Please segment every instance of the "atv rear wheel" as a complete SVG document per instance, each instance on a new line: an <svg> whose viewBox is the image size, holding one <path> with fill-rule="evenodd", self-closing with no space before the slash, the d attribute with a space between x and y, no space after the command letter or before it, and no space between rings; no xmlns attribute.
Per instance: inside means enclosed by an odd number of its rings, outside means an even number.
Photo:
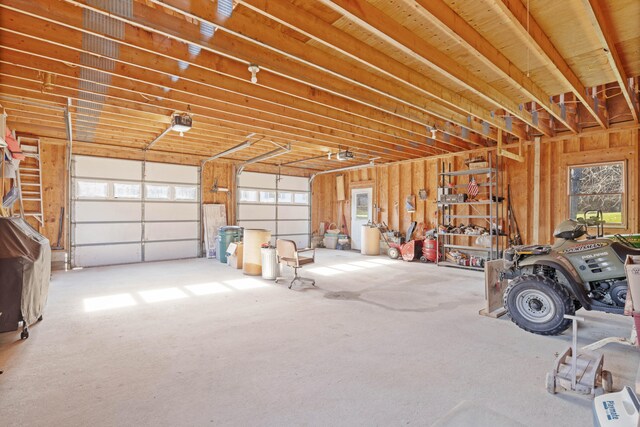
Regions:
<svg viewBox="0 0 640 427"><path fill-rule="evenodd" d="M573 300L566 289L561 285L550 278L539 275L523 275L513 280L506 290L504 296L504 306L514 323L526 331L542 335L559 335L571 325L571 320L563 318L565 314L573 315L575 311Z"/></svg>

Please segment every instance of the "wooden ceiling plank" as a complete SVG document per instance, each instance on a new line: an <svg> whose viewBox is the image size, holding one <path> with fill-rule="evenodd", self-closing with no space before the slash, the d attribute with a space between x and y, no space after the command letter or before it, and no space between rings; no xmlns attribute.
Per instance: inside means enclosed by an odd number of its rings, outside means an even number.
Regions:
<svg viewBox="0 0 640 427"><path fill-rule="evenodd" d="M205 13L210 10L206 1L192 0L189 6L180 1L167 0L163 1L149 0L154 3L167 8L192 20L212 23L222 29L212 45L219 53L229 35L233 36L235 49L231 50L225 49L224 53L230 53L235 57L244 51L245 60L257 63L290 78L313 84L320 88L325 87L329 76L336 76L345 81L349 86L335 86L331 89L343 95L348 94L355 87L361 87L375 92L380 103L380 96L414 107L419 108L432 115L431 121L439 119L454 122L459 125L465 125L464 119L450 115L451 111L432 101L423 99L392 85L385 79L381 79L363 70L364 74L354 73L353 66L342 61L276 30L271 29L267 31L258 24L255 16L251 17L244 16L236 11L232 19L224 21L219 19L214 13ZM274 57L283 56L306 67L296 72L297 67L283 66L281 57L274 61ZM324 74L312 82L309 78L318 73L308 71L308 66L317 68ZM244 49L239 48L238 39L253 44ZM349 95L359 100L366 99L359 95ZM136 17L138 21L146 16L137 13ZM479 132L480 126L474 127L473 131ZM208 43L201 44L204 48L209 47ZM176 35L184 38L183 32ZM358 74L358 79L353 78L353 74ZM140 8L139 13L145 12ZM74 2L78 0L66 0Z"/></svg>
<svg viewBox="0 0 640 427"><path fill-rule="evenodd" d="M290 2L282 0L240 0L241 4L254 11L302 33L358 61L383 73L391 79L420 91L426 95L435 97L455 108L460 109L473 116L490 123L494 126L500 126L501 123L494 121L489 112L476 104L388 56L374 49L369 45L325 22L301 8L292 6ZM474 131L470 126L460 126L468 129ZM459 136L462 132L458 131L454 135ZM435 126L442 129L442 123Z"/></svg>
<svg viewBox="0 0 640 427"><path fill-rule="evenodd" d="M169 94L167 94L163 100L156 100L153 105L166 108L169 112L178 109L184 109L188 103L193 107L199 106L210 110L217 101L206 99L203 104L198 103L198 98L191 94L177 91L173 91ZM162 93L141 92L145 87L140 83L135 86L135 90L127 89L111 88L109 95L115 97L114 90L121 90L129 92L131 94L120 94L119 97L133 102L137 102L143 105L150 105L146 102L142 102L136 95L142 93L148 98L153 98ZM68 78L77 79L82 64L74 64L74 67L64 67L54 70L52 66L49 66L49 70L58 73L59 85L65 82L63 73L68 73ZM238 108L234 109L228 106L222 105L216 111L230 116L232 114L236 115L245 113L242 109ZM341 141L336 141L336 143L345 145L352 144L360 148L358 143L353 134L345 134ZM320 132L322 129L310 123L307 129L311 131ZM255 112L249 116L251 117L267 120L269 118ZM77 83L69 83L67 82L65 86L72 90L80 85ZM12 59L17 62L19 58L19 54L14 52ZM44 59L41 57L37 58L37 65L43 64ZM171 101L179 102L179 105L166 105ZM7 64L4 62L0 62L0 69ZM14 73L20 74L23 79L25 77L25 73ZM340 136L336 135L330 138L337 138ZM1 59L4 55L4 51L0 56ZM196 112L195 107L192 111Z"/></svg>
<svg viewBox="0 0 640 427"><path fill-rule="evenodd" d="M341 145L346 146L338 142L332 142L321 135L320 137L313 135L306 135L298 129L291 129L286 126L270 123L266 123L262 120L245 117L229 117L229 115L221 114L215 117L211 115L201 115L200 120L206 123L215 123L219 120L230 126L249 126L249 128L260 131L264 130L268 134L274 135L275 138L281 138L285 141L296 140L296 148L299 145L305 145L319 148L326 146L336 149ZM38 82L30 82L30 88L23 76L17 76L13 75L8 78L4 78L0 85L3 86L12 86L23 89L29 89L33 92L37 93L40 91ZM110 96L106 96L107 100L104 105L115 105L133 110L145 110L150 107L142 103ZM77 94L78 90L74 87L66 87L56 86L56 89L66 98L71 98L76 102L80 99ZM371 153L380 156L389 156L389 153L372 150ZM6 82L9 78L23 80L22 84L17 84L13 81ZM350 146L355 146L352 142Z"/></svg>
<svg viewBox="0 0 640 427"><path fill-rule="evenodd" d="M613 38L615 31L610 19L601 0L583 0L588 15L594 29L606 53L607 58L629 108L635 123L639 123L639 116L638 107L639 101L638 96L629 85L629 77L626 73L621 59L615 45L615 41Z"/></svg>
<svg viewBox="0 0 640 427"><path fill-rule="evenodd" d="M131 84L121 83L119 87L129 86L125 90L141 94L147 99L156 99L160 97L165 98L161 101L156 101L154 105L161 105L167 100L175 100L181 102L180 107L184 107L186 104L197 105L216 108L227 113L246 114L255 117L262 113L257 111L251 114L251 108L236 106L231 106L217 101L216 93L208 93L208 88L197 88L196 95L186 91L174 90L165 94L158 84L155 88L146 86L144 82L138 81L135 85ZM54 59L41 56L30 58L26 57L27 53L14 51L9 55L10 61L24 67L46 66L49 72L74 78L79 78L83 65L63 55L60 51L53 48L42 47L41 52L56 52ZM355 129L343 129L346 133L346 143L354 139L357 134ZM373 133L366 137L369 132L364 130L365 137L370 138L371 142L384 141L379 135ZM307 126L318 127L318 121L311 118L306 121ZM123 72L131 77L136 71L130 66ZM4 51L0 56L0 62L7 63ZM108 73L115 78L121 78L112 71ZM151 72L145 72L148 81L151 76ZM320 122L320 123L330 128L331 124ZM4 36L4 41L8 40L11 36ZM36 46L32 45L30 51L34 51ZM118 86L114 80L111 87ZM167 106L167 108L180 108L175 106ZM50 63L60 61L59 65ZM68 63L75 66L69 68ZM395 139L388 142L394 143ZM135 90L129 89L135 86ZM4 50L9 51L12 47ZM278 112L276 114L283 115Z"/></svg>
<svg viewBox="0 0 640 427"><path fill-rule="evenodd" d="M520 70L504 55L476 30L445 3L441 0L416 0L420 10L434 24L442 31L474 53L477 58L495 72L508 80L513 86L547 110L554 118L576 134L578 130L576 124L569 121L562 114L559 106L550 101L551 96L546 93Z"/></svg>
<svg viewBox="0 0 640 427"><path fill-rule="evenodd" d="M39 96L45 96L47 95L32 89L33 97L25 97L24 94L29 92L23 88L17 89L11 87L7 88L6 86L2 88L2 92L14 95L19 95L28 100L32 99L37 100ZM127 118L128 116L125 109L108 104L104 104L102 111L103 112L111 110L115 111L108 113L113 114ZM236 128L226 128L219 126L210 129L223 128L231 132L236 132L237 130L239 135L232 145L231 143L229 146L237 145L238 141L244 140L246 135L239 131L240 128L233 124L228 126L236 126ZM310 150L306 147L296 147L306 151ZM324 151L318 149L314 149L314 152L321 153ZM205 124L205 128L209 130L209 125ZM72 106L72 112L75 107ZM209 157L212 154L208 153Z"/></svg>
<svg viewBox="0 0 640 427"><path fill-rule="evenodd" d="M147 48L142 48L148 52L152 52L152 48L157 50L161 48L169 53L174 53L180 51L184 51L183 46L179 44L177 45L166 45L173 41L166 41L160 46L158 46L158 43L152 40L149 40ZM175 73L180 73L177 69L176 63L172 63L170 69L164 72L167 74L167 83L165 83L166 86L170 86L169 76ZM6 0L11 5L0 5L13 10L14 6L23 5L20 0ZM136 37L136 42L139 43L135 47L140 49L139 45L142 39L144 41L146 33L140 33L138 30L135 35ZM220 84L214 77L214 79L202 77L198 77L194 81L204 82L205 81L213 81ZM367 117L369 120L371 117L371 111L366 111L361 114L360 117ZM412 133L424 132L424 128L419 127ZM259 86L252 86L252 92L262 89ZM217 63L221 58L214 59L208 62L211 63ZM63 11L52 11L52 16L56 16L55 13L59 14ZM67 39L60 34L56 40ZM239 93L243 93L240 89L234 87L233 89ZM45 19L50 22L53 22L51 16L49 16ZM29 13L32 16L37 17L32 9ZM119 43L123 43L123 40L113 39L112 40ZM342 111L354 114L348 111L352 108L347 108ZM299 102L306 102L306 99L301 98ZM240 83L247 85L246 81L242 80ZM223 90L230 90L229 87L224 87ZM317 103L317 105L322 105L324 108L324 103ZM20 13L28 13L23 10L20 10ZM64 25L64 24L57 21L54 23ZM186 56L181 59L189 60ZM44 12L41 10L35 10L42 13ZM402 128L407 128L403 124ZM64 16L66 17L69 15L68 13ZM18 31L17 29L13 29L13 31ZM248 72L244 71L242 72L246 74ZM72 7L73 10L78 8ZM44 19L46 18L39 17L38 18ZM71 28L74 26L69 26L67 27ZM51 39L47 41L53 42ZM226 64L224 68L228 68ZM75 19L78 21L79 17ZM8 22L6 25L10 25ZM138 52L136 55L140 55ZM236 80L236 86L238 83ZM443 142L446 144L446 141ZM50 39L53 37L49 37ZM388 116L384 119L388 118ZM245 90L246 93L246 87Z"/></svg>
<svg viewBox="0 0 640 427"><path fill-rule="evenodd" d="M437 107L433 102L426 102L423 98L413 94L412 102L392 96L394 86L383 80L378 81L385 87L381 90L366 86L352 79L336 78L335 73L330 75L322 73L308 64L300 64L290 60L283 65L283 58L274 59L273 53L264 48L264 44L255 45L256 40L249 38L225 40L226 35L217 35L212 44L201 40L201 36L192 28L180 27L179 32L175 27L184 21L135 2L134 7L135 20L128 19L88 5L84 1L64 0L70 3L96 11L123 21L133 26L164 35L180 42L198 45L208 52L225 55L237 59L239 52L249 52L244 55L261 64L264 72L260 77L261 82L270 87L274 87L274 82L265 80L277 76L286 77L286 83L282 86L282 90L288 90L297 83L310 84L323 91L357 102L393 115L399 115L423 128L413 132L420 133L424 128L424 124L437 120L431 110ZM465 119L461 115L442 110L439 115L454 123L463 123ZM172 25L160 26L159 21L173 19ZM245 82L249 75L247 71L242 71L241 78ZM204 62L202 52L194 63ZM307 98L313 97L317 91L307 91ZM185 50L171 49L172 55ZM286 74L276 72L278 68L285 70ZM331 58L325 61L333 64L335 59ZM410 109L420 109L422 114L416 114L416 111ZM303 45L301 49L308 50L309 46ZM271 63L276 69L267 68ZM318 76L312 81L310 80L312 76ZM478 132L479 125L473 129ZM245 42L250 39L254 44ZM365 113L364 117L373 117ZM6 0L13 2L21 0ZM348 70L353 71L349 65ZM268 71L273 71L270 76Z"/></svg>
<svg viewBox="0 0 640 427"><path fill-rule="evenodd" d="M434 47L426 41L420 38L374 6L363 0L318 0L323 4L328 6L402 50L415 56L431 68L468 90L490 102L498 108L503 108L511 114L546 135L550 135L548 129L534 122L530 114L507 96L460 65L455 62L445 54ZM527 135L515 135L526 139Z"/></svg>
<svg viewBox="0 0 640 427"><path fill-rule="evenodd" d="M573 93L581 103L586 110L591 114L601 127L608 128L608 120L604 111L596 107L593 98L588 95L588 92L580 80L532 15L527 11L526 7L521 0L494 0L493 3L500 12L505 16L512 26L520 35L532 47L547 61L551 62L556 75L571 87Z"/></svg>

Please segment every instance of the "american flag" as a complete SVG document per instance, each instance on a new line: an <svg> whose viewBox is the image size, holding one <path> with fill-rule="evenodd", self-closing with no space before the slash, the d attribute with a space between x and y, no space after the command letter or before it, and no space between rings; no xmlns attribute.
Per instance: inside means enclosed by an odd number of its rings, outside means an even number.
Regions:
<svg viewBox="0 0 640 427"><path fill-rule="evenodd" d="M470 179L467 189L467 194L469 198L469 199L473 199L478 195L479 191L479 187L475 178L472 176Z"/></svg>

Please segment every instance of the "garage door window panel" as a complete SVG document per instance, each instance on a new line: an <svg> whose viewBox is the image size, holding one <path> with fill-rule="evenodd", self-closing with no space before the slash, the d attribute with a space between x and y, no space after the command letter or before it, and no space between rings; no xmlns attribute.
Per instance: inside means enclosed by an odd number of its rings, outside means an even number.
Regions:
<svg viewBox="0 0 640 427"><path fill-rule="evenodd" d="M117 199L141 199L141 185L136 183L131 183L113 182L113 197Z"/></svg>
<svg viewBox="0 0 640 427"><path fill-rule="evenodd" d="M145 198L152 200L171 200L171 188L169 185L149 184L145 184Z"/></svg>
<svg viewBox="0 0 640 427"><path fill-rule="evenodd" d="M307 205L309 202L309 197L308 193L295 193L294 196L294 203L297 204L302 204Z"/></svg>
<svg viewBox="0 0 640 427"><path fill-rule="evenodd" d="M240 194L239 201L249 203L254 202L252 203L258 202L258 191L256 190L246 190L242 189L244 190L240 190Z"/></svg>
<svg viewBox="0 0 640 427"><path fill-rule="evenodd" d="M569 203L570 217L574 219L584 218L586 212L592 210L601 210L607 225L618 226L623 226L626 220L625 215L625 166L623 162L614 162L589 165L571 166L569 170Z"/></svg>
<svg viewBox="0 0 640 427"><path fill-rule="evenodd" d="M196 186L174 186L175 201L197 201L197 190Z"/></svg>
<svg viewBox="0 0 640 427"><path fill-rule="evenodd" d="M260 191L260 203L276 203L276 192L274 191Z"/></svg>
<svg viewBox="0 0 640 427"><path fill-rule="evenodd" d="M280 192L279 190L278 195L278 203L289 204L293 202L293 194L290 192Z"/></svg>
<svg viewBox="0 0 640 427"><path fill-rule="evenodd" d="M91 199L107 199L109 196L109 183L101 181L94 181L78 180L76 186L76 195L78 198Z"/></svg>

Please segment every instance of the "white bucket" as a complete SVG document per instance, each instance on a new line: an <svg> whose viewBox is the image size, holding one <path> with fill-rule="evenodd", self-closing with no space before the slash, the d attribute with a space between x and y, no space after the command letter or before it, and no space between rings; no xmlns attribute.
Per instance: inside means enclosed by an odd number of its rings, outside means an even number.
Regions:
<svg viewBox="0 0 640 427"><path fill-rule="evenodd" d="M325 234L325 236L323 240L324 242L324 246L329 249L336 249L338 241L338 234Z"/></svg>

